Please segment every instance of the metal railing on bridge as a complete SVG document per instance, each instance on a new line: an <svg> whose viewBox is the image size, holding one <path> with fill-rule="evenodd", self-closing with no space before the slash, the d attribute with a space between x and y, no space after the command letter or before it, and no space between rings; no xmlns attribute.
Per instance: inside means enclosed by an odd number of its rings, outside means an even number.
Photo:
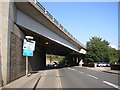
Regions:
<svg viewBox="0 0 120 90"><path fill-rule="evenodd" d="M78 43L83 46L85 45L82 44L74 37L61 25L49 12L40 4L41 3L36 0L33 0L40 8L51 20L55 22L58 27L65 32L73 39Z"/></svg>

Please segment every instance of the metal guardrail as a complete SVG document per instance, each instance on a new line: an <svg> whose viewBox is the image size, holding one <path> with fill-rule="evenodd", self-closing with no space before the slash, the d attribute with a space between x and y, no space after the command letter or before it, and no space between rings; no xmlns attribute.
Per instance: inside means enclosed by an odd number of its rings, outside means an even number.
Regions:
<svg viewBox="0 0 120 90"><path fill-rule="evenodd" d="M63 27L60 23L60 27L63 31Z"/></svg>
<svg viewBox="0 0 120 90"><path fill-rule="evenodd" d="M58 26L59 23L54 17L54 21Z"/></svg>
<svg viewBox="0 0 120 90"><path fill-rule="evenodd" d="M38 2L35 3L45 12L46 9Z"/></svg>
<svg viewBox="0 0 120 90"><path fill-rule="evenodd" d="M49 17L49 18L53 19L53 17L47 10L46 12L48 13L46 13Z"/></svg>
<svg viewBox="0 0 120 90"><path fill-rule="evenodd" d="M57 24L59 28L66 32L69 36L81 45L82 45L79 41L68 32L56 19L43 7L37 0L33 0L41 9L47 16Z"/></svg>

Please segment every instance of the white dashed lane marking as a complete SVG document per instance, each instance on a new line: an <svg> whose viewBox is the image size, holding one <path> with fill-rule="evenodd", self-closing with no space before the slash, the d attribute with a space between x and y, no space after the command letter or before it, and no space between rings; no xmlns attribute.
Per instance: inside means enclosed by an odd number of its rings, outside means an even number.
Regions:
<svg viewBox="0 0 120 90"><path fill-rule="evenodd" d="M113 84L107 81L104 81L102 82L115 88L116 88L120 89L120 86Z"/></svg>
<svg viewBox="0 0 120 90"><path fill-rule="evenodd" d="M98 78L92 75L88 74L87 75L95 79L99 79Z"/></svg>
<svg viewBox="0 0 120 90"><path fill-rule="evenodd" d="M67 69L71 70L76 71L82 74L84 74L84 72L79 71L75 69L69 68Z"/></svg>
<svg viewBox="0 0 120 90"><path fill-rule="evenodd" d="M84 72L79 71L79 73L84 74Z"/></svg>

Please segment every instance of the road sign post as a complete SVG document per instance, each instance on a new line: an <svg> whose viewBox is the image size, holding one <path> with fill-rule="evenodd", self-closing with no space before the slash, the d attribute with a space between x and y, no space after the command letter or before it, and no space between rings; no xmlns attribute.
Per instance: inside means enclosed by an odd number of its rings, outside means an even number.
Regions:
<svg viewBox="0 0 120 90"><path fill-rule="evenodd" d="M28 56L26 56L26 75L28 78Z"/></svg>
<svg viewBox="0 0 120 90"><path fill-rule="evenodd" d="M36 41L30 40L34 38L30 36L26 36L26 39L24 39L23 50L23 55L26 56L26 75L28 78L28 70L29 72L28 68L29 70L28 66L28 62L29 58L28 60L29 56L33 56L33 52L35 49L35 42Z"/></svg>

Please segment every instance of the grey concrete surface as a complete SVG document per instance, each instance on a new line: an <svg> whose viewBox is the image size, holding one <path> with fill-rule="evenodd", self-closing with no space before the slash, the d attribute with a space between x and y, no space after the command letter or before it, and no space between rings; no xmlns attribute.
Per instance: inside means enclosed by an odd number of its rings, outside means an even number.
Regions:
<svg viewBox="0 0 120 90"><path fill-rule="evenodd" d="M53 18L52 20L48 17L46 13L41 10L43 9L40 9L40 7L34 3L30 2L24 3L17 3L16 1L15 5L16 3L17 8L23 12L24 12L35 20L39 22L43 25L47 27L51 30L59 35L68 41L69 41L76 46L81 48L81 47L80 43L78 43L71 38L70 39L70 35L66 34L63 29L62 31L59 27L59 25L57 25L53 22ZM82 47L83 49L83 44Z"/></svg>
<svg viewBox="0 0 120 90"><path fill-rule="evenodd" d="M8 31L9 33L8 29L10 28L8 27L9 25L8 21L10 20L8 20L9 16L9 3L5 2L3 2L1 6L2 7L2 11L0 13L2 13L2 18L1 23L2 21L2 27L0 29L1 32L2 30L1 35L1 41L0 39L1 47L1 56L2 70L2 78L5 84L7 83L9 75L8 71L9 65L8 65L10 60L9 59L9 53L10 55L9 50L9 39L8 41L9 37Z"/></svg>
<svg viewBox="0 0 120 90"><path fill-rule="evenodd" d="M2 76L1 65L1 59L0 61L0 86L2 86Z"/></svg>
<svg viewBox="0 0 120 90"><path fill-rule="evenodd" d="M77 47L69 41L66 40L62 37L51 30L43 25L39 23L24 13L18 10L17 13L17 19L16 23L19 25L28 29L39 34L48 38L56 42L61 44L62 45L67 47L76 51L79 51L80 48Z"/></svg>
<svg viewBox="0 0 120 90"><path fill-rule="evenodd" d="M41 73L41 78L39 82L38 83L37 87L35 88L60 88L60 81L59 74L57 69L52 69L50 70L46 70L42 75Z"/></svg>
<svg viewBox="0 0 120 90"><path fill-rule="evenodd" d="M30 75L29 77L25 76L10 83L2 87L5 88L34 88L34 86L35 86L37 82L40 77L40 75L42 72L43 71L36 73Z"/></svg>
<svg viewBox="0 0 120 90"><path fill-rule="evenodd" d="M1 47L0 49L0 88L2 85L2 72L1 65L2 67L1 60Z"/></svg>

